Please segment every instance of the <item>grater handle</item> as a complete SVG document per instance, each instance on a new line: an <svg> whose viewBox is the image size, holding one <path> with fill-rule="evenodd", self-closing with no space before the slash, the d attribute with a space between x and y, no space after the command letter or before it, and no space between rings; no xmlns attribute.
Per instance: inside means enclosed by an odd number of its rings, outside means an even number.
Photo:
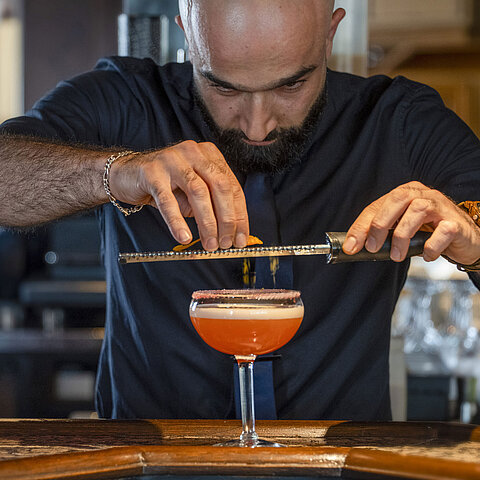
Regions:
<svg viewBox="0 0 480 480"><path fill-rule="evenodd" d="M327 243L331 246L331 254L327 256L327 263L332 264L339 263L365 261L383 261L390 260L390 254L393 231L390 231L388 236L383 246L378 252L374 253L369 252L364 248L356 254L352 255L348 255L342 251L342 246L346 238L347 232L326 232ZM428 232L418 231L411 240L407 255L409 257L422 254L425 243L432 233Z"/></svg>

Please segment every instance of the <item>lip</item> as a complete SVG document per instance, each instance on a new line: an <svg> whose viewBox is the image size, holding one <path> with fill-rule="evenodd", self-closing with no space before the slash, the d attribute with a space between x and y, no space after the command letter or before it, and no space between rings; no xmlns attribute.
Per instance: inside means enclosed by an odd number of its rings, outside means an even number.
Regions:
<svg viewBox="0 0 480 480"><path fill-rule="evenodd" d="M261 142L248 140L243 139L244 142L250 145L255 146L266 146L270 145L276 141L277 140L263 141L259 141Z"/></svg>

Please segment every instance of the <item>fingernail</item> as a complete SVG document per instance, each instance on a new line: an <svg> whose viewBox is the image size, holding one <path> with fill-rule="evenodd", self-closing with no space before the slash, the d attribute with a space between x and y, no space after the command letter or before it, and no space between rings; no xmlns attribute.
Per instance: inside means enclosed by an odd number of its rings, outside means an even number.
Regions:
<svg viewBox="0 0 480 480"><path fill-rule="evenodd" d="M247 244L247 242L246 235L242 233L238 233L235 238L235 246L238 248L244 248Z"/></svg>
<svg viewBox="0 0 480 480"><path fill-rule="evenodd" d="M394 246L393 246L391 250L390 255L391 259L398 262L399 261L401 260L400 252L398 248Z"/></svg>
<svg viewBox="0 0 480 480"><path fill-rule="evenodd" d="M213 250L211 251L218 249L218 243L216 238L214 237L212 237L208 239L206 243L206 249L209 250Z"/></svg>
<svg viewBox="0 0 480 480"><path fill-rule="evenodd" d="M179 233L179 241L182 243L187 243L190 241L191 237L188 231L186 230L181 230Z"/></svg>
<svg viewBox="0 0 480 480"><path fill-rule="evenodd" d="M225 236L220 239L220 248L225 249L227 249L231 247L232 246L232 242L233 240L231 236Z"/></svg>
<svg viewBox="0 0 480 480"><path fill-rule="evenodd" d="M343 245L343 250L346 252L350 253L354 253L354 250L356 246L356 241L354 237L350 236L348 236Z"/></svg>
<svg viewBox="0 0 480 480"><path fill-rule="evenodd" d="M371 252L375 252L376 250L377 244L376 240L372 237L368 237L366 242L365 245L366 249Z"/></svg>

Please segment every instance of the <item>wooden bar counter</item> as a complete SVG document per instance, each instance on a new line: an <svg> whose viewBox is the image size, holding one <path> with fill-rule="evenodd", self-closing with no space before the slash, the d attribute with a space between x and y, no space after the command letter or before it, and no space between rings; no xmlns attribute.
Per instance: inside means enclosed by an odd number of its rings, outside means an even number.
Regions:
<svg viewBox="0 0 480 480"><path fill-rule="evenodd" d="M0 479L98 479L136 477L160 478L172 476L186 478L205 476L209 478L241 477L338 478L480 479L480 426L440 423L369 423L313 421L257 421L257 430L261 438L279 441L287 448L255 448L214 447L215 443L237 437L241 429L240 421L174 420L149 420L127 421L101 420L0 420Z"/></svg>

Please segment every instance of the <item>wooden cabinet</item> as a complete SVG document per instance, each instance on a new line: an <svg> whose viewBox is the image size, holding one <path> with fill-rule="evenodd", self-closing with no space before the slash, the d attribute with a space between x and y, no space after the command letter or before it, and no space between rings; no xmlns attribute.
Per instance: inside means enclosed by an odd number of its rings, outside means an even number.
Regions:
<svg viewBox="0 0 480 480"><path fill-rule="evenodd" d="M480 40L474 34L478 7L473 0L404 0L400 2L393 0L369 0L369 16L371 61L369 71L370 75L383 73L391 76L402 75L413 80L430 85L440 93L446 105L453 110L473 129L476 134L480 136Z"/></svg>
<svg viewBox="0 0 480 480"><path fill-rule="evenodd" d="M470 26L472 22L472 14L474 6L473 0L404 0L400 1L396 0L370 0L369 5L369 20L371 28L375 30L388 30L395 29L406 31L415 29L450 28L464 28Z"/></svg>

